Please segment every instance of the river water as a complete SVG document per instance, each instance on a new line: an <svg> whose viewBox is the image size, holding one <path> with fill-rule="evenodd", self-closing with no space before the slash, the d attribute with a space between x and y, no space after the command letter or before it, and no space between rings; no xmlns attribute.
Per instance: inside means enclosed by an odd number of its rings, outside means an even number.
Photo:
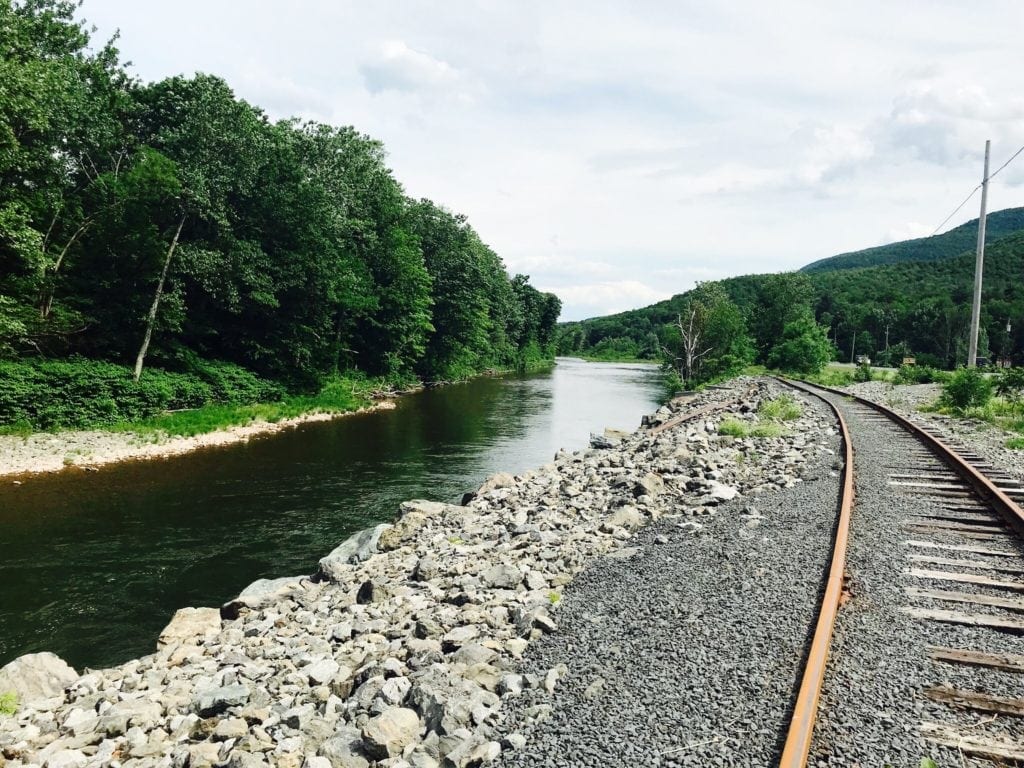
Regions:
<svg viewBox="0 0 1024 768"><path fill-rule="evenodd" d="M577 449L586 446L590 432L609 426L630 429L663 398L661 378L654 366L594 363L562 358L549 374L480 379L400 397L396 409L309 424L232 446L208 449L180 457L107 466L92 474L74 470L25 480L21 486L0 481L0 665L23 653L50 650L76 666L105 667L154 650L157 635L178 607L221 605L255 579L313 573L317 560L353 532L393 517L401 500L417 498L454 502L496 471L520 472L550 461L557 448Z"/></svg>

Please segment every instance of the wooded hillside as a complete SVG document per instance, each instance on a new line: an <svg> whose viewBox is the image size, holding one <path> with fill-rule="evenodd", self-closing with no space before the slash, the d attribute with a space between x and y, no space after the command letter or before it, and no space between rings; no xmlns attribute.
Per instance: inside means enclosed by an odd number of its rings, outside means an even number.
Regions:
<svg viewBox="0 0 1024 768"><path fill-rule="evenodd" d="M919 362L946 368L965 362L975 259L973 247L954 257L920 259L913 255L898 263L869 267L817 270L775 275L750 275L722 280L718 284L739 309L756 344L759 361L766 362L771 339L782 330L777 318L788 301L807 301L834 346L834 358L848 361L863 353L879 364L898 364L904 356L916 356ZM660 359L676 335L672 326L695 292L689 292L641 309L559 326L559 353ZM1016 232L994 241L987 247L979 355L1012 358L1018 365L1024 357L1024 226ZM939 240L941 254L977 227L976 220L956 229L956 238ZM1018 220L1024 208L994 213L991 217L1005 228ZM887 247L891 254L917 254L924 247L919 240Z"/></svg>
<svg viewBox="0 0 1024 768"><path fill-rule="evenodd" d="M801 268L800 272L814 272L850 269L915 261L937 261L957 256L976 248L979 220L975 219L941 234L930 237L906 240L834 256L816 261ZM986 243L991 243L1017 231L1024 230L1024 208L1014 208L993 212L986 219Z"/></svg>

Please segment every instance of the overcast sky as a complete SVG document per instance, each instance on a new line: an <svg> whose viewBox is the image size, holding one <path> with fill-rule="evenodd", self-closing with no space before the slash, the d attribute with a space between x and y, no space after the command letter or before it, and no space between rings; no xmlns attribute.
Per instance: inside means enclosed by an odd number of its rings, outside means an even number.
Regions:
<svg viewBox="0 0 1024 768"><path fill-rule="evenodd" d="M467 216L482 238L503 257L510 271L528 273L537 287L557 293L564 302L563 319L576 319L645 305L692 287L696 280L791 269L832 254L930 233L980 180L984 140L992 139L993 171L1024 143L1024 2L991 0L981 6L956 0L842 3L788 0L771 2L545 0L465 1L194 0L154 3L135 0L86 0L82 13L105 36L120 28L122 53L145 80L199 71L221 75L244 98L276 117L294 116L353 126L385 142L392 168L410 196L423 196ZM1024 204L1024 154L991 184L990 211ZM946 227L978 216L976 197Z"/></svg>

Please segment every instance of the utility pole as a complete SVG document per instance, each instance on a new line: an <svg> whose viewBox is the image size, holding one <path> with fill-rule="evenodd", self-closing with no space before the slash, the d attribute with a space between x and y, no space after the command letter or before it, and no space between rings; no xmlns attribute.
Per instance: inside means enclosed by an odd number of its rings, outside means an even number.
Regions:
<svg viewBox="0 0 1024 768"><path fill-rule="evenodd" d="M980 311L984 258L987 195L989 174L990 140L986 140L984 162L984 171L982 184L981 207L978 228L978 233L976 263L968 356L967 367L972 368L976 367L980 319Z"/></svg>

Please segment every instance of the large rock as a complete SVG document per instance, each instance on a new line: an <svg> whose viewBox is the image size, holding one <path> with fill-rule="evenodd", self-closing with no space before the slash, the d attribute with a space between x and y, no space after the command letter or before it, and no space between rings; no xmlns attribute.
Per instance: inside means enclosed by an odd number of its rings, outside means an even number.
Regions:
<svg viewBox="0 0 1024 768"><path fill-rule="evenodd" d="M327 758L333 768L366 768L370 764L362 752L362 739L359 729L349 726L342 726L327 740L321 743L317 751L319 756Z"/></svg>
<svg viewBox="0 0 1024 768"><path fill-rule="evenodd" d="M89 759L82 751L65 749L56 752L49 757L45 763L45 768L83 768L88 763Z"/></svg>
<svg viewBox="0 0 1024 768"><path fill-rule="evenodd" d="M515 477L511 474L504 472L499 472L488 478L476 491L476 495L482 495L491 491L504 488L512 488L515 484Z"/></svg>
<svg viewBox="0 0 1024 768"><path fill-rule="evenodd" d="M402 754L405 748L417 740L422 730L419 718L415 710L404 708L392 708L369 720L362 730L364 747L369 755L375 759L382 760Z"/></svg>
<svg viewBox="0 0 1024 768"><path fill-rule="evenodd" d="M194 708L200 716L206 718L221 714L232 707L242 706L249 700L250 692L246 686L238 684L205 689L197 692L194 702Z"/></svg>
<svg viewBox="0 0 1024 768"><path fill-rule="evenodd" d="M510 564L497 564L486 570L482 575L482 579L486 585L494 588L505 589L514 589L523 581L523 572L517 567Z"/></svg>
<svg viewBox="0 0 1024 768"><path fill-rule="evenodd" d="M43 652L18 657L0 669L0 694L14 692L20 704L30 703L39 700L62 696L66 688L76 681L79 676L75 670L53 653Z"/></svg>
<svg viewBox="0 0 1024 768"><path fill-rule="evenodd" d="M333 681L341 669L340 665L331 658L325 658L306 666L303 671L312 686L325 685Z"/></svg>
<svg viewBox="0 0 1024 768"><path fill-rule="evenodd" d="M734 487L726 485L716 481L711 481L708 492L711 497L720 501L727 501L732 499L739 495L739 491Z"/></svg>
<svg viewBox="0 0 1024 768"><path fill-rule="evenodd" d="M635 531L645 524L645 518L636 508L629 506L623 506L613 513L607 516L602 522L600 526L601 530L610 532L617 528L621 528L631 531Z"/></svg>
<svg viewBox="0 0 1024 768"><path fill-rule="evenodd" d="M418 533L431 519L439 517L448 509L449 505L437 502L421 500L404 501L400 506L399 517L392 526L380 536L378 546L381 551L388 551L396 549L406 543L413 541Z"/></svg>
<svg viewBox="0 0 1024 768"><path fill-rule="evenodd" d="M336 580L344 576L346 572L344 566L357 564L366 560L378 551L381 535L392 526L386 524L381 524L372 528L368 528L353 535L320 560L316 577L319 579Z"/></svg>
<svg viewBox="0 0 1024 768"><path fill-rule="evenodd" d="M635 496L647 495L651 497L655 497L659 495L664 491L665 483L661 476L653 473L647 473L637 481L634 491Z"/></svg>
<svg viewBox="0 0 1024 768"><path fill-rule="evenodd" d="M205 640L217 635L221 628L221 611L215 608L188 608L178 609L169 623L160 634L157 646L158 650L170 645L177 645L183 643L194 643Z"/></svg>
<svg viewBox="0 0 1024 768"><path fill-rule="evenodd" d="M306 575L270 579L258 579L245 588L235 599L224 604L219 611L221 619L230 621L237 618L243 609L256 610L266 607L287 597L296 589L300 588L303 581L309 579Z"/></svg>

